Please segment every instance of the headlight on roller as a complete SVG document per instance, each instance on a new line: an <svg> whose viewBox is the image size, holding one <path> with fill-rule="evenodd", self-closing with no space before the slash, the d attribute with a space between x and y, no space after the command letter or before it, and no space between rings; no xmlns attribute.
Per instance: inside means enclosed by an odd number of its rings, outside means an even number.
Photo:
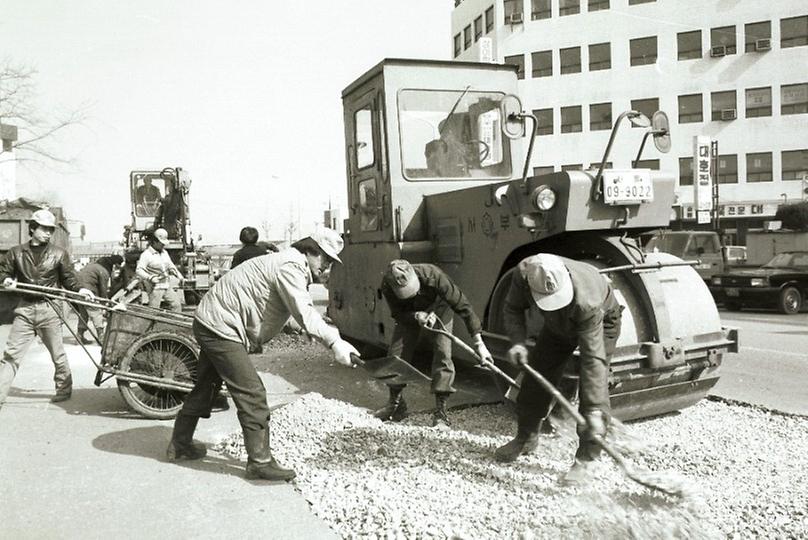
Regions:
<svg viewBox="0 0 808 540"><path fill-rule="evenodd" d="M543 185L535 189L533 193L533 205L540 211L547 211L553 208L556 202L556 194L550 187Z"/></svg>
<svg viewBox="0 0 808 540"><path fill-rule="evenodd" d="M767 280L766 278L752 278L749 284L753 287L763 287L768 285Z"/></svg>

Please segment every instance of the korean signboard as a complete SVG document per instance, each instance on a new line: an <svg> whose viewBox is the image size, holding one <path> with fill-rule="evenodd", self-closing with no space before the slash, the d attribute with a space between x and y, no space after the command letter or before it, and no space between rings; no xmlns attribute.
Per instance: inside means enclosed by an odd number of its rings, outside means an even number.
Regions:
<svg viewBox="0 0 808 540"><path fill-rule="evenodd" d="M702 136L694 136L694 143L693 165L694 169L694 183L695 195L694 199L697 212L698 223L709 223L710 219L710 214L713 209L713 200L712 196L713 184L713 180L711 175L712 141L710 137Z"/></svg>

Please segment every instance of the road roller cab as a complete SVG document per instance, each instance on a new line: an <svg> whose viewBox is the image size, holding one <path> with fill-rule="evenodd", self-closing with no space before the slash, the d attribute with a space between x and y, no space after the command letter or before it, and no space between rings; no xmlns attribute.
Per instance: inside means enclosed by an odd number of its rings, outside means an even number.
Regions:
<svg viewBox="0 0 808 540"><path fill-rule="evenodd" d="M709 290L694 269L667 253L645 253L635 237L646 231L668 226L676 182L673 173L631 167L640 157L647 138L652 136L660 152L670 147L665 114L659 113L651 120L632 110L618 116L599 168L527 177L536 119L521 111L515 68L506 65L402 60L384 60L343 91L349 212L346 224L343 263L331 272L329 314L345 336L383 349L389 343L394 324L381 293L381 275L391 259L436 263L453 278L483 318L485 340L497 360L501 362L509 345L503 328L503 304L514 268L522 258L542 251L593 263L611 280L624 310L623 329L611 366L610 391L613 411L622 419L638 418L675 410L696 403L717 381L722 354L737 349L736 334L723 328ZM640 148L638 156L620 156L627 165L624 169L605 168L619 127L625 120L646 130L629 130ZM535 333L543 322L537 310L527 315Z"/></svg>

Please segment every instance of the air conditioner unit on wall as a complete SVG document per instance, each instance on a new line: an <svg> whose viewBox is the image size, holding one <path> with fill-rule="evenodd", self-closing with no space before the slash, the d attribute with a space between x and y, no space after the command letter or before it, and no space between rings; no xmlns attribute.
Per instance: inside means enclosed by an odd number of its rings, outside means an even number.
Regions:
<svg viewBox="0 0 808 540"><path fill-rule="evenodd" d="M726 55L726 47L724 46L716 46L711 48L711 57L722 57Z"/></svg>
<svg viewBox="0 0 808 540"><path fill-rule="evenodd" d="M523 19L523 16L521 12L517 12L513 13L510 13L512 14L506 16L506 23L513 25L513 24L517 24L522 23Z"/></svg>
<svg viewBox="0 0 808 540"><path fill-rule="evenodd" d="M755 41L755 50L759 52L771 50L771 39L765 38L767 39L759 39Z"/></svg>
<svg viewBox="0 0 808 540"><path fill-rule="evenodd" d="M722 109L721 112L721 119L722 121L726 121L733 120L737 118L737 114L736 109Z"/></svg>

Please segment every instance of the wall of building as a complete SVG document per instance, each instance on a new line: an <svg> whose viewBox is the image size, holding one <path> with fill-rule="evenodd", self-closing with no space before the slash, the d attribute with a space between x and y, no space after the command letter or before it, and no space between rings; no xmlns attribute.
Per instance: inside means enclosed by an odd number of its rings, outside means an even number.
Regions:
<svg viewBox="0 0 808 540"><path fill-rule="evenodd" d="M519 2L496 0L462 0L452 15L452 52L454 57L454 39L477 17L492 5L496 16L493 30L483 35L493 38L496 60L512 62L522 58L525 76L520 88L524 109L553 109L553 134L538 136L532 166L559 169L564 165L599 163L611 132L590 129L589 105L611 102L612 121L636 99L659 98L659 109L666 112L671 122L672 150L661 156L650 144L645 147L644 159L659 159L660 168L679 176L679 158L692 157L694 135L707 135L718 141L720 155L737 155L737 184L721 184L721 201L727 204L725 214L741 212L747 217L754 207L756 218L771 217L779 203L804 198L802 182L781 180L782 151L802 150L808 173L808 108L797 114L781 114L781 85L808 84L808 46L781 48L780 19L808 15L808 4L803 0L779 0L775 2L664 0L628 5L629 0L610 0L608 9L588 13L589 0L580 0L580 14L560 16L560 0L551 0L551 18L531 21L533 1L523 0L522 23L506 25L505 18ZM641 130L632 128L622 123L610 161L617 167L629 167L641 140ZM745 53L745 24L771 20L771 51ZM745 89L771 87L772 116L747 118ZM736 120L711 121L711 92L736 90ZM630 40L653 36L657 38L657 60L649 65L630 66ZM746 164L747 153L772 153L772 182L749 182ZM734 26L737 54L711 57L711 28ZM701 94L703 121L693 123L678 123L679 95ZM677 34L701 29L701 57L678 61ZM589 71L588 45L610 43L611 69ZM561 107L580 106L582 110L582 132L560 133ZM581 47L581 73L560 74L560 49ZM532 52L551 50L553 76L532 77ZM693 201L693 187L679 186L678 197L686 218ZM459 60L478 60L478 42L473 42L455 57Z"/></svg>

